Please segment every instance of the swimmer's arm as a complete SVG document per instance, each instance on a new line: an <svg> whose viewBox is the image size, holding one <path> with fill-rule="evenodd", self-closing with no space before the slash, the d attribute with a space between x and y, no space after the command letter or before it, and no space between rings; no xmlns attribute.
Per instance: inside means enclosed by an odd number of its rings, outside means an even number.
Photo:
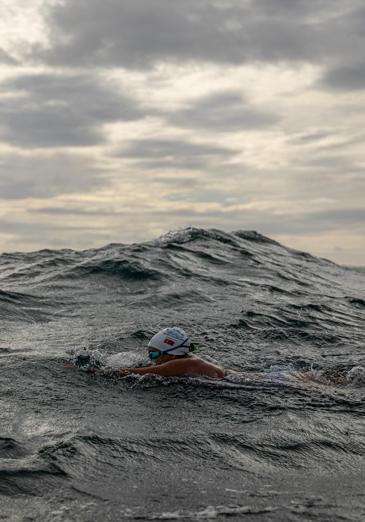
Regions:
<svg viewBox="0 0 365 522"><path fill-rule="evenodd" d="M139 368L128 368L115 370L113 373L116 376L123 376L131 374L143 375L151 373L158 374L158 373L155 368L151 367L141 367Z"/></svg>
<svg viewBox="0 0 365 522"><path fill-rule="evenodd" d="M187 373L186 369L184 365L178 364L174 361L170 361L161 365L136 368L126 368L110 371L102 371L103 374L109 376L121 377L132 374L142 375L151 374L165 376L165 377L172 376L177 376L186 375Z"/></svg>
<svg viewBox="0 0 365 522"><path fill-rule="evenodd" d="M114 370L112 369L102 369L95 367L91 367L86 370L86 372L91 374L98 375L102 375L108 377L120 377L132 374L137 374L141 375L148 374L154 374L166 376L181 375L181 373L171 373L171 368L167 373L163 368L161 372L161 367L157 367L149 366L150 367L128 368L123 368ZM66 368L77 368L74 364L70 363L65 363L64 366ZM165 363L165 365L169 363Z"/></svg>
<svg viewBox="0 0 365 522"><path fill-rule="evenodd" d="M129 368L111 369L107 369L91 368L87 371L90 373L101 375L108 377L121 377L126 376L132 374L138 374L142 375L148 373L152 373L147 371L150 368L148 367L145 368L143 367L139 368Z"/></svg>
<svg viewBox="0 0 365 522"><path fill-rule="evenodd" d="M230 375L234 374L237 375L241 375L242 373L243 372L239 372L235 370L226 368L225 370L224 368L224 374L226 375Z"/></svg>

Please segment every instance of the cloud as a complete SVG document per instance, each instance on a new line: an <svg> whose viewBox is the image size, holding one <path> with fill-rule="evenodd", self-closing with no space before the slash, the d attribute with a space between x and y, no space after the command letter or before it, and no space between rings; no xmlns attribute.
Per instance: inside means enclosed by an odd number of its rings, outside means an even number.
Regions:
<svg viewBox="0 0 365 522"><path fill-rule="evenodd" d="M117 212L112 210L106 210L102 208L90 208L78 206L49 206L45 207L37 207L28 209L27 212L31 213L40 214L47 214L53 216L67 216L71 215L84 216L108 216L123 215L122 211Z"/></svg>
<svg viewBox="0 0 365 522"><path fill-rule="evenodd" d="M350 4L354 8L344 15L334 18L332 26L334 35L336 35L336 40L331 42L333 45L333 52L328 54L331 60L325 69L319 83L319 87L326 88L332 90L345 90L343 91L362 90L365 88L365 64L364 57L365 35L364 27L365 25L365 8L362 2L357 2L354 0Z"/></svg>
<svg viewBox="0 0 365 522"><path fill-rule="evenodd" d="M168 119L171 124L180 127L205 129L215 131L237 131L251 129L260 129L271 126L280 119L276 116L251 107L243 99L239 93L233 91L213 94L195 101L189 108L174 112Z"/></svg>
<svg viewBox="0 0 365 522"><path fill-rule="evenodd" d="M145 209L148 220L165 222L167 215L172 219L168 224L174 223L174 218L184 217L188 220L195 220L199 218L205 220L205 226L224 226L232 229L236 227L260 230L267 234L285 234L289 233L303 235L314 232L326 232L346 228L351 225L353 230L362 230L365 216L364 208L353 208L331 209L323 211L279 214L268 210L264 211L251 208L238 207L229 204L221 193L211 191L207 193L206 202L219 204L219 206L202 208L189 205L194 201L189 194L187 199L178 197L176 201L186 202L186 206L179 206L163 209L157 206ZM96 214L102 217L109 217L118 227L121 220L130 221L128 211L120 210L112 212L100 209L94 211L83 208L72 207L68 210L51 207L32 209L31 214L53 214L65 216L75 215L88 217ZM12 231L22 224L7 223L3 221L4 231ZM79 230L92 230L92 225L88 226L79 224ZM57 224L43 223L44 227L59 228ZM183 222L175 222L175 226L182 226ZM25 222L23 228L31 228ZM173 194L168 200L175 201ZM105 234L111 225L106 225Z"/></svg>
<svg viewBox="0 0 365 522"><path fill-rule="evenodd" d="M314 19L321 20L332 17L337 14L342 14L349 10L351 11L356 5L356 1L349 2L350 6L344 4L343 0L258 0L254 0L254 7L258 12L271 17L281 19L296 19L299 17L307 22Z"/></svg>
<svg viewBox="0 0 365 522"><path fill-rule="evenodd" d="M189 188L193 188L198 185L198 181L196 177L190 177L181 175L177 176L169 175L156 175L156 174L149 178L150 183L159 184L163 185L165 187Z"/></svg>
<svg viewBox="0 0 365 522"><path fill-rule="evenodd" d="M120 93L110 85L95 76L84 74L64 74L31 74L6 80L1 86L3 94L11 93L11 96L3 96L0 102L0 139L8 143L18 146L32 148L63 147L79 147L96 145L104 142L105 138L102 128L103 124L119 121L131 121L140 119L143 115L138 109L136 101Z"/></svg>
<svg viewBox="0 0 365 522"><path fill-rule="evenodd" d="M237 151L230 148L216 145L203 144L199 144L177 139L143 139L132 141L116 153L123 158L135 160L139 166L148 169L169 169L173 170L180 169L194 170L207 168L213 162L215 163L229 160L237 154Z"/></svg>
<svg viewBox="0 0 365 522"><path fill-rule="evenodd" d="M182 202L195 203L211 203L218 204L223 206L227 204L229 208L230 202L235 195L230 192L226 192L223 190L208 190L189 191L183 192L185 191L172 192L167 195L166 199L170 201ZM244 198L239 198L242 200Z"/></svg>
<svg viewBox="0 0 365 522"><path fill-rule="evenodd" d="M88 65L145 68L160 62L189 62L193 61L223 64L234 64L261 61L301 61L318 62L329 56L335 57L346 52L348 56L359 38L363 44L364 35L352 35L357 22L352 12L361 4L355 0L345 6L343 0L224 0L185 0L181 2L166 0L124 0L120 3L113 0L66 0L50 7L48 13L51 40L49 48L38 55L38 59L45 59L48 63L72 66Z"/></svg>
<svg viewBox="0 0 365 522"><path fill-rule="evenodd" d="M59 219L57 224L55 221L38 221L34 219L37 216L28 214L11 220L0 219L0 229L5 240L3 244L0 243L0 253L6 251L10 252L19 251L32 251L44 248L56 249L61 248L73 248L77 249L90 248L90 245L110 243L110 234L105 230L100 230L92 224L80 224L74 221L70 227L70 221L64 224L63 220ZM47 244L44 243L44 237L47 237Z"/></svg>
<svg viewBox="0 0 365 522"><path fill-rule="evenodd" d="M188 220L201 220L205 226L213 226L231 230L238 227L246 230L253 229L268 235L278 234L307 235L313 233L317 234L349 229L362 235L365 212L363 208L353 208L331 209L324 211L312 212L286 213L280 213L249 208L238 208L233 205L229 206L222 197L219 208L196 209L188 206L169 210L169 215L177 217L184 217ZM156 218L160 212L156 211Z"/></svg>
<svg viewBox="0 0 365 522"><path fill-rule="evenodd" d="M82 193L94 190L107 184L106 177L102 170L91 164L90 160L75 155L63 154L53 154L46 157L8 154L1 157L0 162L0 199L46 198L63 194Z"/></svg>
<svg viewBox="0 0 365 522"><path fill-rule="evenodd" d="M336 132L327 130L316 130L318 131L305 132L297 136L291 137L291 143L303 145L310 144L308 145L321 143L322 141L332 137L336 137Z"/></svg>
<svg viewBox="0 0 365 522"><path fill-rule="evenodd" d="M351 228L353 231L357 229L361 231L365 217L365 210L361 208L341 208L337 209L331 209L314 212L281 215L277 216L273 215L266 223L261 223L261 228L265 229L266 233L284 234L288 233L297 234L308 234L314 232L325 232Z"/></svg>
<svg viewBox="0 0 365 522"><path fill-rule="evenodd" d="M168 229L189 224L227 229L253 228L267 234L286 234L306 240L311 250L313 237L328 231L334 244L350 243L351 230L361 237L364 154L362 144L361 97L364 86L365 10L362 0L186 0L89 0L35 1L31 18L27 10L11 7L12 23L2 22L6 31L1 33L0 142L5 142L0 159L0 205L3 235L13 236L15 242L6 244L20 249L54 245L81 246L96 245L98 241L134 241L155 236ZM30 18L33 22L29 32L23 28Z"/></svg>
<svg viewBox="0 0 365 522"><path fill-rule="evenodd" d="M365 90L365 62L357 63L358 64L343 65L331 68L327 70L321 80L321 85L330 89L347 91L360 90Z"/></svg>
<svg viewBox="0 0 365 522"><path fill-rule="evenodd" d="M16 63L16 62L6 51L1 48L0 49L0 64L13 65L17 64Z"/></svg>
<svg viewBox="0 0 365 522"><path fill-rule="evenodd" d="M359 226L362 228L364 227L365 219L365 208L340 208L338 209L332 209L320 211L312 214L311 217L314 221L318 221L324 223L329 227L333 228L350 224Z"/></svg>

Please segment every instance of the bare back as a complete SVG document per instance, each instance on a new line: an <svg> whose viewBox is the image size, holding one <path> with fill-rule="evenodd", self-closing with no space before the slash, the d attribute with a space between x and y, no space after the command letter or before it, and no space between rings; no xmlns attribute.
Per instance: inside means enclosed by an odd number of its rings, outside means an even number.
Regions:
<svg viewBox="0 0 365 522"><path fill-rule="evenodd" d="M148 374L153 374L167 377L176 376L183 376L198 375L216 378L223 378L225 374L224 370L218 366L193 355L189 355L189 356L172 360L159 364L143 368L130 368L117 371L122 375L131 374L137 374L141 375Z"/></svg>
<svg viewBox="0 0 365 522"><path fill-rule="evenodd" d="M170 369L173 371L179 372L179 374L188 375L203 375L214 378L224 378L224 370L218 366L193 355L186 358L179 359L165 363L166 367L168 364Z"/></svg>

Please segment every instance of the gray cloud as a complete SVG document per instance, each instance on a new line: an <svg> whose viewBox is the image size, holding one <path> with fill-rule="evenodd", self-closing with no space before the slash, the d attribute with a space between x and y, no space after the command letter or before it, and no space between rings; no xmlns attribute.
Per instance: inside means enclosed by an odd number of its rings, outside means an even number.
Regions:
<svg viewBox="0 0 365 522"><path fill-rule="evenodd" d="M181 191L171 193L165 198L171 201L186 202L195 203L208 203L229 204L230 199L236 195L233 193L227 193L222 190L208 190L191 191L187 192ZM240 197L241 203L242 203L244 198Z"/></svg>
<svg viewBox="0 0 365 522"><path fill-rule="evenodd" d="M254 0L254 7L258 12L270 17L282 19L296 19L299 17L307 22L314 20L324 20L332 17L336 15L342 15L348 11L352 11L357 5L361 5L360 1L355 1L344 3L343 0L258 0Z"/></svg>
<svg viewBox="0 0 365 522"><path fill-rule="evenodd" d="M179 176L159 175L154 175L149 178L149 181L152 183L161 184L168 187L172 186L180 188L180 187L189 188L193 188L198 185L198 181L195 176L194 178L180 175Z"/></svg>
<svg viewBox="0 0 365 522"><path fill-rule="evenodd" d="M364 45L364 33L354 33L359 23L353 11L362 4L357 0L348 3L338 0L216 0L185 0L181 2L166 0L124 0L120 3L113 0L65 0L62 4L58 3L48 10L48 20L51 30L51 47L37 58L45 59L53 64L118 66L143 68L161 61L202 61L235 64L250 61L304 61L317 62L327 57L350 56L359 45Z"/></svg>
<svg viewBox="0 0 365 522"><path fill-rule="evenodd" d="M84 216L90 219L76 223L71 227L61 219L52 220L53 210L50 206L50 213L45 209L39 209L39 216L33 211L25 217L11 222L0 219L0 228L4 234L16 235L17 239L9 242L12 251L18 249L53 248L71 247L79 249L122 240L132 242L141 241L155 236L155 232L149 229L149 223L160 222L166 231L175 228L189 225L218 228L228 231L235 229L255 229L266 235L279 237L288 236L305 236L309 234L321 234L333 231L351 230L360 240L363 236L364 208L350 208L334 209L317 212L283 214L251 208L239 209L223 204L218 208L192 208L188 205L165 209L149 207L131 217L131 212L122 210L109 214L106 210L99 213L103 218L101 226L95 227L95 221L90 221L93 215L83 208L72 207L69 212L55 212L56 216ZM338 235L336 244L340 246L343 233ZM36 221L43 213L46 220ZM122 239L120 235L121 226L125 232ZM355 252L361 260L361 250ZM47 244L43 241L42 237L47 237ZM351 258L353 264L355 259Z"/></svg>
<svg viewBox="0 0 365 522"><path fill-rule="evenodd" d="M121 215L126 214L126 212L120 211L116 212L112 210L106 210L102 208L89 208L73 206L69 207L61 207L50 206L46 207L39 207L28 209L27 212L37 214L42 214L67 216L67 215L90 216L106 216Z"/></svg>
<svg viewBox="0 0 365 522"><path fill-rule="evenodd" d="M21 219L9 221L0 218L0 229L3 234L8 234L16 238L9 240L10 249L3 249L3 251L22 251L37 250L41 248L73 248L80 249L87 248L96 243L110 243L111 239L110 234L107 230L100 230L92 224L88 226L84 226L74 223L70 230L70 226L67 224L63 225L60 219L58 223L47 221L40 222L36 221L29 221L29 216L27 216L27 221ZM43 243L46 236L47 244Z"/></svg>
<svg viewBox="0 0 365 522"><path fill-rule="evenodd" d="M363 4L354 1L349 4L355 7L344 16L335 17L332 24L333 34L336 35L337 41L330 41L333 45L333 53L328 53L332 60L326 68L319 82L319 87L335 90L361 90L365 88L365 65L364 58L365 36L364 25L365 27L365 8Z"/></svg>
<svg viewBox="0 0 365 522"><path fill-rule="evenodd" d="M188 206L162 210L155 208L146 208L146 215L152 218L168 216L182 217L194 219L198 217L207 218L218 224L226 224L232 227L236 227L243 222L246 229L248 227L260 230L268 234L303 234L335 230L342 228L347 228L350 224L353 229L362 230L365 219L365 210L361 208L353 208L331 209L314 212L277 215L268 211L260 211L253 209L239 209L229 204L221 193L214 191L209 191L200 201L222 203L221 208L197 210ZM52 207L33 210L32 213L36 213L68 215L94 215L94 212L101 216L106 216L128 218L128 212L110 212L103 210L88 211L84 208L59 209ZM171 194L171 201L193 201L192 194L178 195ZM5 230L12 230L19 225L7 223ZM80 230L86 229L88 227L80 227Z"/></svg>
<svg viewBox="0 0 365 522"><path fill-rule="evenodd" d="M191 128L198 128L216 131L236 131L248 129L261 129L272 125L280 119L277 116L257 110L248 106L239 93L233 91L214 94L196 101L189 108L179 111L174 112L169 118L169 122L176 126Z"/></svg>
<svg viewBox="0 0 365 522"><path fill-rule="evenodd" d="M58 224L45 222L39 223L33 223L22 221L9 221L5 219L0 219L0 227L3 233L13 233L20 232L24 234L30 234L34 237L40 236L38 235L47 232L49 235L53 232L63 231L67 231L67 227ZM90 230L90 227L76 225L74 230L81 231Z"/></svg>
<svg viewBox="0 0 365 522"><path fill-rule="evenodd" d="M297 163L299 167L309 168L312 172L316 173L320 172L320 179L325 179L324 174L327 172L329 176L333 177L334 180L336 176L344 177L343 176L348 173L364 173L364 167L349 156L332 153L323 154L322 150L319 149L318 153L313 153L313 156L308 158L304 158Z"/></svg>
<svg viewBox="0 0 365 522"><path fill-rule="evenodd" d="M338 90L365 90L365 62L355 64L338 66L328 69L321 80L321 84L325 87Z"/></svg>
<svg viewBox="0 0 365 522"><path fill-rule="evenodd" d="M6 51L1 48L0 49L0 63L2 63L8 65L15 65L16 63L16 62Z"/></svg>
<svg viewBox="0 0 365 522"><path fill-rule="evenodd" d="M327 138L336 137L337 133L333 131L323 130L312 131L314 132L303 133L298 136L291 137L291 142L295 144L310 145L314 144L316 145L321 142Z"/></svg>
<svg viewBox="0 0 365 522"><path fill-rule="evenodd" d="M309 232L334 230L350 225L360 229L365 221L365 209L356 207L333 209L305 213L301 212L288 214L279 214L248 208L242 208L238 209L227 200L227 195L217 191L212 190L205 193L196 194L192 192L180 193L171 193L166 199L173 201L186 202L207 202L222 203L221 208L207 208L198 210L189 206L162 210L157 207L145 208L146 214L151 217L176 216L184 216L188 218L195 218L199 216L209 218L215 218L217 223L227 221L237 227L240 221L247 226L263 230L269 233L292 233L305 234ZM44 214L92 216L96 215L127 218L131 211L122 210L88 209L84 207L72 207L68 208L54 207L42 207L28 212ZM6 229L12 228L14 225L8 224Z"/></svg>
<svg viewBox="0 0 365 522"><path fill-rule="evenodd" d="M123 157L135 160L141 166L148 169L183 169L192 170L206 168L211 162L215 162L227 161L237 154L237 151L223 146L202 144L197 144L183 140L173 139L143 139L130 142L124 149L119 150L117 154Z"/></svg>
<svg viewBox="0 0 365 522"><path fill-rule="evenodd" d="M278 233L283 234L287 233L302 234L333 231L343 228L348 229L350 224L352 230L360 229L359 217L364 216L362 209L347 209L343 209L322 211L296 215L290 215L275 219L270 223L265 223L265 229L270 233Z"/></svg>
<svg viewBox="0 0 365 522"><path fill-rule="evenodd" d="M273 213L269 211L261 211L254 209L241 209L237 210L235 207L223 206L219 209L212 209L196 210L188 207L184 208L178 208L169 210L169 215L189 219L198 219L206 226L216 226L228 230L239 227L243 229L255 229L266 235L284 235L288 234L297 235L305 235L313 233L320 233L344 229L350 229L362 233L364 228L363 223L364 223L365 211L361 208L347 208L305 213L281 214Z"/></svg>
<svg viewBox="0 0 365 522"><path fill-rule="evenodd" d="M0 137L3 141L20 146L32 148L41 147L77 147L94 145L104 142L104 136L101 128L102 124L118 121L129 121L141 118L142 114L138 109L135 101L123 95L96 77L82 74L33 74L10 79L4 82L1 86L3 93L12 93L11 97L3 97L0 103Z"/></svg>
<svg viewBox="0 0 365 522"><path fill-rule="evenodd" d="M91 191L106 184L105 173L93 165L85 158L64 154L57 154L46 157L33 157L18 155L3 155L0 161L0 199L20 199L32 197L41 198L46 198L62 194L66 194Z"/></svg>
<svg viewBox="0 0 365 522"><path fill-rule="evenodd" d="M341 208L337 209L333 209L320 211L312 214L311 217L315 221L319 221L324 222L333 228L339 226L347 226L347 224L356 224L360 226L365 230L365 208Z"/></svg>

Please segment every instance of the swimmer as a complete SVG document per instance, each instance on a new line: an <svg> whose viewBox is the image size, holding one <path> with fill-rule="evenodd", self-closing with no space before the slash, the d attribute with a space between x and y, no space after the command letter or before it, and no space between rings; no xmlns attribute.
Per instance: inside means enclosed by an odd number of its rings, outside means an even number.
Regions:
<svg viewBox="0 0 365 522"><path fill-rule="evenodd" d="M102 369L99 361L88 354L81 354L71 363L66 363L65 367L75 367L84 368L88 373L100 374L110 377L123 377L131 374L142 375L151 374L166 377L201 376L220 379L228 376L246 379L250 381L263 380L295 382L312 383L321 385L330 384L343 385L348 384L348 380L344 377L334 379L326 376L318 376L310 371L305 372L297 371L293 367L283 368L275 367L268 371L256 372L241 372L230 369L226 369L205 360L193 354L195 347L184 330L177 327L170 327L162 330L152 337L148 344L148 355L153 364L149 366L142 367L113 369Z"/></svg>
<svg viewBox="0 0 365 522"><path fill-rule="evenodd" d="M213 378L223 378L226 372L220 367L197 356L192 353L195 348L189 337L182 328L174 327L170 327L162 330L152 337L148 344L148 356L154 365L137 368L125 368L109 371L101 371L105 374L115 376L125 376L131 374L143 375L148 374L158 375L166 377L187 376L205 376ZM93 373L100 372L100 370L95 369Z"/></svg>

